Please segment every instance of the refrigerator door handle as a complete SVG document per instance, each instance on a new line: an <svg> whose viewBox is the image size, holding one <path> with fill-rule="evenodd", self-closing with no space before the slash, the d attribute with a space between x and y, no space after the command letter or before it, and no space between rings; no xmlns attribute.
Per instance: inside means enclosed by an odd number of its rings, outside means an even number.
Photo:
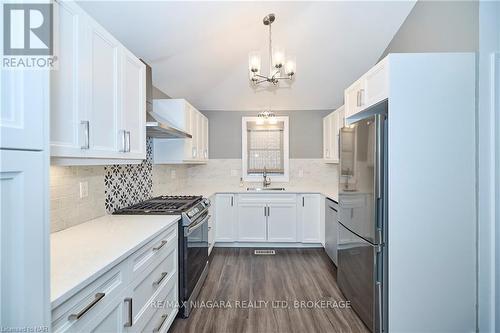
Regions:
<svg viewBox="0 0 500 333"><path fill-rule="evenodd" d="M382 321L383 319L382 310L383 312L382 305L382 283L379 281L377 281L376 284L377 291L378 307L378 314L377 312L378 318L378 332L382 333L383 331L383 325Z"/></svg>

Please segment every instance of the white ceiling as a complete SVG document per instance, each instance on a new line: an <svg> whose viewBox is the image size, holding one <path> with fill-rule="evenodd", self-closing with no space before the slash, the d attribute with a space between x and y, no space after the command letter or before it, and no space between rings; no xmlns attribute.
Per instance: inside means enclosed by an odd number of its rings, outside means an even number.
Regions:
<svg viewBox="0 0 500 333"><path fill-rule="evenodd" d="M413 7L414 1L319 2L199 2L100 1L96 2L81 2L82 7L128 48L153 66L153 84L172 97L186 98L197 108L203 110L258 110L269 107L275 110L299 110L332 109L342 105L344 89L375 64ZM268 32L261 19L271 11L278 17L273 25L273 43L284 47L287 53L295 54L297 62L297 73L293 84L282 83L278 89L253 89L249 83L247 70L248 51L260 50L263 58L262 68L267 68L267 54Z"/></svg>

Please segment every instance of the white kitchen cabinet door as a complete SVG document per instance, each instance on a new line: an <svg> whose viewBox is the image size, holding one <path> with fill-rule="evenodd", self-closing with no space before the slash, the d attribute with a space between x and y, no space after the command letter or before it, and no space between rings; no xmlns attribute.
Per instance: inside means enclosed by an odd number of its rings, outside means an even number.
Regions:
<svg viewBox="0 0 500 333"><path fill-rule="evenodd" d="M354 83L349 87L345 91L345 98L344 96L345 104L345 119L361 111L365 102L366 97L365 90L365 80L360 79Z"/></svg>
<svg viewBox="0 0 500 333"><path fill-rule="evenodd" d="M268 236L267 240L270 242L297 242L297 207L295 202L293 203L268 203Z"/></svg>
<svg viewBox="0 0 500 333"><path fill-rule="evenodd" d="M301 239L302 243L321 243L321 195L317 194L304 194L299 197L299 214L301 235Z"/></svg>
<svg viewBox="0 0 500 333"><path fill-rule="evenodd" d="M133 159L145 159L146 155L146 136L145 132L146 112L145 93L146 95L145 69L145 65L129 51L122 47L122 71L122 86L121 121L121 126L119 130L119 134L121 139L122 149L125 153L123 157Z"/></svg>
<svg viewBox="0 0 500 333"><path fill-rule="evenodd" d="M237 221L236 210L236 196L232 194L216 194L215 211L216 219L215 242L231 242L235 241L235 237Z"/></svg>
<svg viewBox="0 0 500 333"><path fill-rule="evenodd" d="M266 213L267 207L265 203L238 203L238 241L243 242L263 242L267 241L267 224Z"/></svg>
<svg viewBox="0 0 500 333"><path fill-rule="evenodd" d="M388 98L389 89L388 66L388 58L385 58L376 65L369 71L364 75L366 94L366 100L362 108L366 108L376 104Z"/></svg>
<svg viewBox="0 0 500 333"><path fill-rule="evenodd" d="M88 113L89 129L89 143L90 147L86 153L88 157L93 157L118 158L122 157L120 151L121 144L118 143L120 135L118 127L119 125L119 109L120 91L119 82L121 78L119 77L120 45L110 34L95 22L91 22L88 27L89 36L90 70L91 75L89 88L90 90Z"/></svg>
<svg viewBox="0 0 500 333"><path fill-rule="evenodd" d="M49 281L50 277L49 244L48 183L48 162L46 152L30 151L0 150L0 202L1 208L0 241L1 245L0 256L0 271L1 275L0 294L0 302L1 306L0 327L50 327L50 304Z"/></svg>
<svg viewBox="0 0 500 333"><path fill-rule="evenodd" d="M55 22L54 28L57 32L55 42L55 48L58 59L58 69L50 72L51 77L50 144L50 151L52 157L84 157L86 145L87 121L85 92L86 86L89 82L87 71L85 54L88 50L85 46L85 26L86 22L81 9L73 2L54 2L54 13L58 18Z"/></svg>
<svg viewBox="0 0 500 333"><path fill-rule="evenodd" d="M47 125L44 119L44 115L48 112L49 78L49 70L0 70L0 148L17 149L43 150L45 143L45 135L48 131Z"/></svg>

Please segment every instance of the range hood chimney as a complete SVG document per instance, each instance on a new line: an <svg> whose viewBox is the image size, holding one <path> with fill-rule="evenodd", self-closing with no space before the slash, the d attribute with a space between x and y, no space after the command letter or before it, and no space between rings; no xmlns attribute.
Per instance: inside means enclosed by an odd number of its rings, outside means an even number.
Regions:
<svg viewBox="0 0 500 333"><path fill-rule="evenodd" d="M152 68L145 62L141 58L141 60L146 66L146 133L147 137L158 138L192 138L192 135L182 130L175 127L168 121L160 116L154 112L153 107L153 95L152 72Z"/></svg>

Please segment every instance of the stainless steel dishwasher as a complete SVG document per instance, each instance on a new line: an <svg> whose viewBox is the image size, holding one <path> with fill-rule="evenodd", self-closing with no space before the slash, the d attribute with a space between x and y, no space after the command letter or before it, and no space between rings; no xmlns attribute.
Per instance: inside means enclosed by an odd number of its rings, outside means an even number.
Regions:
<svg viewBox="0 0 500 333"><path fill-rule="evenodd" d="M325 207L326 210L325 215L325 249L327 253L336 266L337 264L337 257L338 235L338 222L337 218L338 212L338 203L328 198L327 197Z"/></svg>

